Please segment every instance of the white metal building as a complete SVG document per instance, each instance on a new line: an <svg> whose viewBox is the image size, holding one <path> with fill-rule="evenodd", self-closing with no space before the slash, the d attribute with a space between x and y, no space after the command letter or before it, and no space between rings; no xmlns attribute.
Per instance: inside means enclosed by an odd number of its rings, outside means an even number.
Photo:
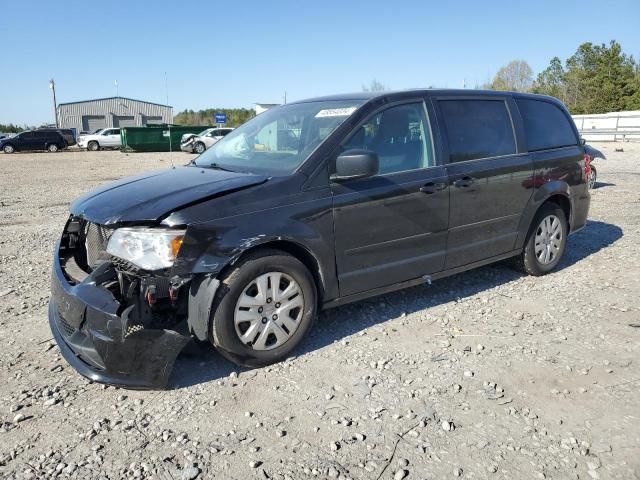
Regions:
<svg viewBox="0 0 640 480"><path fill-rule="evenodd" d="M82 131L91 132L103 128L141 126L154 124L171 123L172 119L172 107L165 105L122 97L111 97L99 99L58 104L57 110L60 128L75 129L77 134Z"/></svg>

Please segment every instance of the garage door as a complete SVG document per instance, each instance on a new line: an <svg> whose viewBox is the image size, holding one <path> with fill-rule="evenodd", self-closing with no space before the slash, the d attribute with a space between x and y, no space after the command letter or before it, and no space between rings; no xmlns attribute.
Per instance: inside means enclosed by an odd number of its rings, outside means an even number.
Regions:
<svg viewBox="0 0 640 480"><path fill-rule="evenodd" d="M114 116L113 119L114 123L113 127L135 127L136 125L134 116Z"/></svg>
<svg viewBox="0 0 640 480"><path fill-rule="evenodd" d="M105 116L83 116L82 119L83 130L89 132L93 132L99 129L106 128L106 120Z"/></svg>
<svg viewBox="0 0 640 480"><path fill-rule="evenodd" d="M163 123L162 118L161 116L145 116L143 119L143 124L146 125L156 125L161 124Z"/></svg>

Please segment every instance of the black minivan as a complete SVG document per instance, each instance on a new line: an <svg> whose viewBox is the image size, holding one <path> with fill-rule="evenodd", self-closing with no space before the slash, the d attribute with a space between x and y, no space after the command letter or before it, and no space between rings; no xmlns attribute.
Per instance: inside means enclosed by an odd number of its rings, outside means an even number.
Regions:
<svg viewBox="0 0 640 480"><path fill-rule="evenodd" d="M564 252L568 235L585 226L590 200L587 183L589 165L577 130L565 107L555 98L517 93L461 90L416 90L332 96L292 103L268 110L229 134L188 165L123 179L92 191L74 203L55 252L48 322L64 356L80 373L93 380L135 388L164 387L176 356L191 338L212 343L227 359L245 366L260 366L283 359L302 341L320 309L344 304L509 258L518 269L533 275L543 275L555 268Z"/></svg>
<svg viewBox="0 0 640 480"><path fill-rule="evenodd" d="M24 151L45 150L53 153L58 151L67 147L67 143L62 135L59 131L52 129L42 130L26 131L9 138L0 139L0 148L4 153L9 154L19 151Z"/></svg>

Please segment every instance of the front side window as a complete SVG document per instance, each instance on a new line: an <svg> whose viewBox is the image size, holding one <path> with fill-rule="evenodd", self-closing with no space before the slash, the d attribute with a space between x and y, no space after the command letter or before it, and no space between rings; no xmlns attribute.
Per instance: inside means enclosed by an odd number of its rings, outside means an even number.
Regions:
<svg viewBox="0 0 640 480"><path fill-rule="evenodd" d="M363 149L372 151L378 154L380 167L379 174L386 174L423 168L435 165L434 161L430 126L422 103L413 103L395 106L378 113L361 125L357 129L342 146L342 151L353 149Z"/></svg>
<svg viewBox="0 0 640 480"><path fill-rule="evenodd" d="M516 144L511 119L506 104L503 100L487 100L462 99L458 100L438 100L444 121L449 149L449 162L455 162L508 155L516 153Z"/></svg>
<svg viewBox="0 0 640 480"><path fill-rule="evenodd" d="M531 151L554 148L558 148L578 144L578 139L568 117L562 111L559 107L549 102L526 99L515 99L523 120L527 141L528 150Z"/></svg>
<svg viewBox="0 0 640 480"><path fill-rule="evenodd" d="M299 103L280 106L267 110L228 134L197 158L194 163L200 167L222 168L234 171L249 172L270 175L283 175L292 173L333 131L363 104L365 100L336 100Z"/></svg>

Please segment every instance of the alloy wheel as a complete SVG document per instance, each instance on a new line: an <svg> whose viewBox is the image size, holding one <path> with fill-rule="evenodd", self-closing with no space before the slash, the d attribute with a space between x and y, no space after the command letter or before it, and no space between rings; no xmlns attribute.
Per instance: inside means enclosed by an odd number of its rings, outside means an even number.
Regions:
<svg viewBox="0 0 640 480"><path fill-rule="evenodd" d="M300 325L305 305L302 289L296 280L287 274L280 272L269 272L259 276L250 282L243 290L236 304L234 312L234 321L236 333L243 344L255 350L270 350L281 346L290 339Z"/></svg>
<svg viewBox="0 0 640 480"><path fill-rule="evenodd" d="M546 265L552 263L561 252L563 236L563 232L561 220L556 215L547 215L538 226L536 231L535 238L534 249L537 260L542 264Z"/></svg>

